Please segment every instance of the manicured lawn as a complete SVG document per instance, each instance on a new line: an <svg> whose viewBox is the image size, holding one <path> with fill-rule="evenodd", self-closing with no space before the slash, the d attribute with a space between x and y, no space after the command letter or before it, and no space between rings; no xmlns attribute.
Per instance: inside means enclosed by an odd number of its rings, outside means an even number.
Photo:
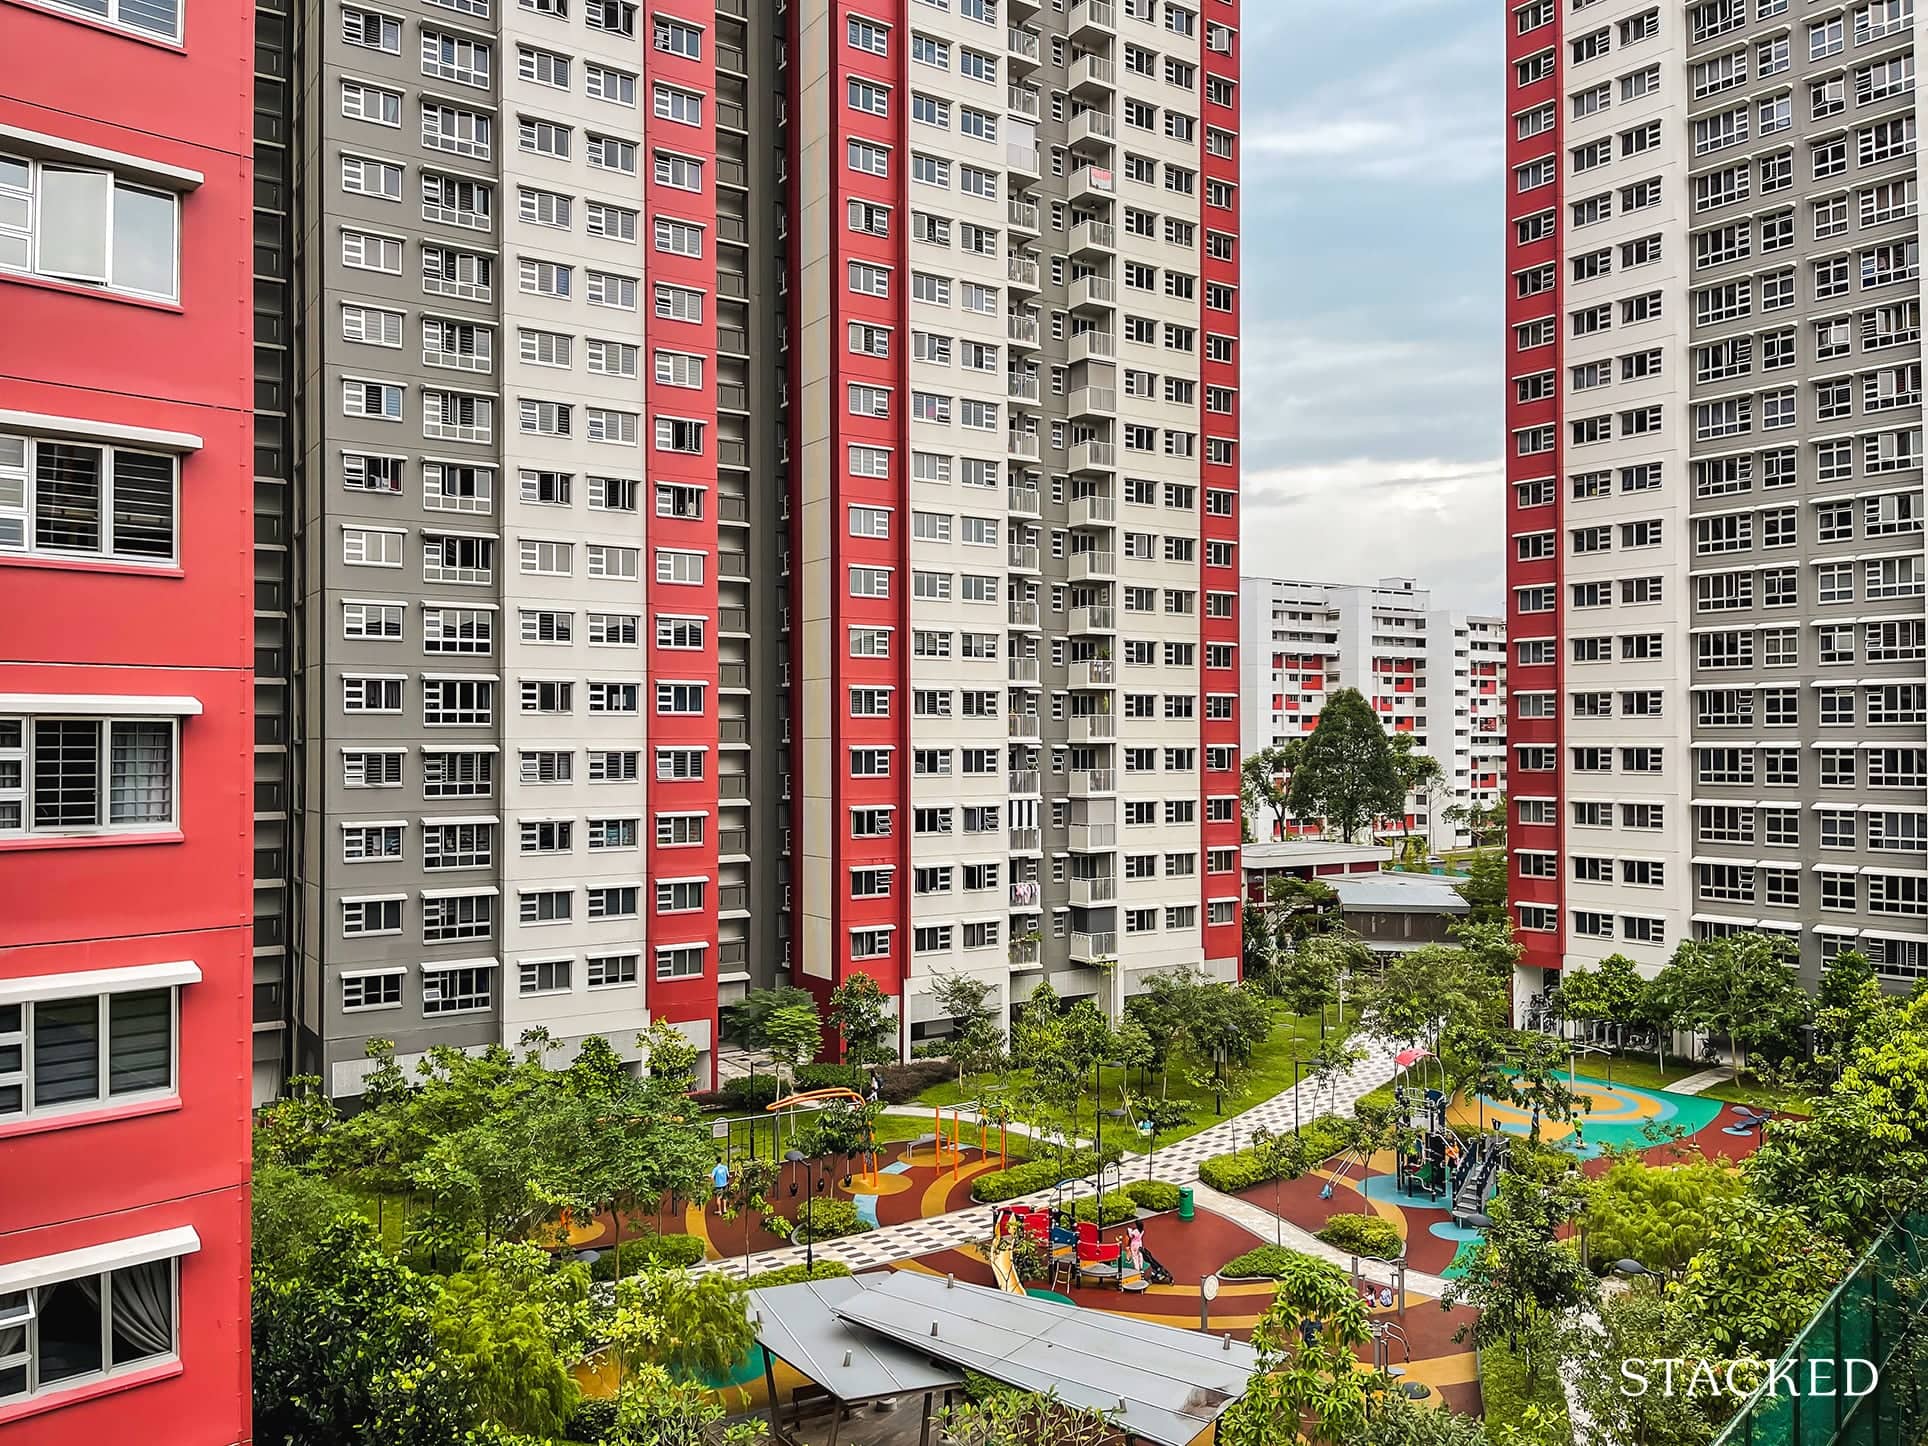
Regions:
<svg viewBox="0 0 1928 1446"><path fill-rule="evenodd" d="M1754 1107L1808 1114L1813 1111L1813 1097L1803 1091L1770 1088L1748 1080L1738 1080L1718 1084L1700 1092L1705 1098ZM1610 1057L1610 1081L1656 1090L1663 1089L1700 1072L1703 1067L1694 1061L1677 1062L1671 1055L1664 1071L1652 1056L1616 1054ZM1579 1067L1582 1073L1605 1079L1609 1074L1609 1056L1580 1056Z"/></svg>
<svg viewBox="0 0 1928 1446"><path fill-rule="evenodd" d="M1239 1089L1224 1095L1220 1114L1211 1087L1199 1087L1174 1070L1165 1082L1167 1096L1191 1113L1192 1123L1158 1135L1159 1148L1184 1139L1291 1088L1294 1081L1294 1050L1302 1064L1317 1052L1320 1041L1319 1016L1292 1016L1281 1011L1265 1044L1256 1053ZM970 1104L986 1084L994 1089L1001 1084L1004 1098L1015 1098L1029 1085L1029 1071L1015 1070L1002 1080L995 1077L962 1091L954 1080L927 1089L918 1098L925 1105ZM1103 1070L1102 1097L1106 1111L1122 1110L1125 1088L1138 1095L1158 1095L1161 1080L1155 1071L1141 1081L1136 1071ZM1131 1153L1144 1153L1144 1143L1124 1117L1107 1115L1104 1134L1108 1143L1115 1140ZM1076 1114L1076 1134L1088 1140L1093 1131L1091 1094L1087 1091ZM1061 1112L1049 1111L1042 1123L1062 1127L1066 1122ZM1336 1041L1341 1033L1335 1019L1329 1026L1329 1039ZM1308 1119L1318 1112L1308 1109Z"/></svg>
<svg viewBox="0 0 1928 1446"><path fill-rule="evenodd" d="M1497 1437L1503 1427L1520 1425L1528 1405L1538 1405L1542 1411L1563 1422L1567 1419L1565 1396L1559 1385L1557 1360L1542 1360L1534 1381L1529 1386L1524 1363L1504 1346L1488 1346L1478 1352L1483 1417L1491 1434Z"/></svg>

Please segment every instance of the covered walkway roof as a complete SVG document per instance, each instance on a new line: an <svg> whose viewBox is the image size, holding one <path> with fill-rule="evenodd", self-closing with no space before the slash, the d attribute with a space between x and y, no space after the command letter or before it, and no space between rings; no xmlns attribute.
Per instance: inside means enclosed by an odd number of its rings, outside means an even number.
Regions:
<svg viewBox="0 0 1928 1446"><path fill-rule="evenodd" d="M748 1307L763 1348L848 1405L920 1393L957 1389L963 1382L959 1372L934 1363L927 1351L902 1346L886 1336L847 1323L836 1313L839 1306L865 1293L866 1277L842 1277L766 1288L750 1292Z"/></svg>
<svg viewBox="0 0 1928 1446"><path fill-rule="evenodd" d="M833 1307L844 1324L874 1333L908 1351L976 1371L1022 1390L1053 1394L1065 1404L1099 1410L1124 1434L1160 1446L1190 1446L1245 1390L1257 1367L1257 1355L1249 1344L916 1273L882 1273L829 1284L858 1284Z"/></svg>

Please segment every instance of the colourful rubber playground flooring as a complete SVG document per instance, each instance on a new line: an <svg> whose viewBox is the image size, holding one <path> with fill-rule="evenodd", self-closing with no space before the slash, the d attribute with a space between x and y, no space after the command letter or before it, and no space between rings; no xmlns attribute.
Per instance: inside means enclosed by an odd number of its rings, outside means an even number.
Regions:
<svg viewBox="0 0 1928 1446"><path fill-rule="evenodd" d="M1670 1094L1579 1076L1575 1092L1591 1106L1577 1124L1544 1122L1542 1140L1569 1148L1590 1176L1609 1168L1601 1147L1638 1148L1645 1162L1663 1166L1698 1156L1732 1162L1743 1158L1759 1146L1759 1130L1741 1128L1748 1112L1702 1097ZM1391 1153L1382 1152L1360 1166L1356 1161L1341 1173L1342 1157L1335 1157L1301 1179L1261 1184L1239 1192L1242 1198L1315 1234L1339 1213L1375 1214L1394 1224L1406 1242L1406 1261L1413 1270L1450 1279L1462 1274L1480 1232L1454 1223L1444 1192L1431 1197L1415 1185L1410 1194L1399 1191ZM1524 1138L1531 1129L1530 1113L1482 1098L1472 1102L1458 1100L1449 1108L1448 1122L1465 1137L1477 1133L1481 1123ZM1649 1125L1682 1130L1678 1142L1649 1137Z"/></svg>
<svg viewBox="0 0 1928 1446"><path fill-rule="evenodd" d="M1173 1283L1133 1294L1110 1287L1072 1286L1067 1297L1080 1308L1188 1329L1198 1329L1202 1280L1236 1256L1273 1240L1258 1237L1232 1221L1201 1208L1189 1223L1169 1214L1150 1218L1145 1227L1146 1247L1173 1276ZM1463 1412L1478 1410L1477 1367L1469 1344L1453 1341L1454 1334L1474 1317L1469 1309L1444 1310L1436 1301L1410 1294L1403 1322L1394 1308L1374 1309L1374 1320L1392 1322L1404 1332L1406 1349L1394 1345L1391 1362L1408 1367L1407 1378L1434 1387L1434 1398ZM1210 1313L1210 1332L1247 1340L1277 1291L1271 1281L1224 1281ZM896 1263L892 1268L955 1277L960 1281L989 1286L996 1284L991 1268L974 1248L943 1251ZM1106 1242L1123 1235L1123 1226L1101 1232ZM1361 1359L1370 1361L1370 1349L1361 1352Z"/></svg>

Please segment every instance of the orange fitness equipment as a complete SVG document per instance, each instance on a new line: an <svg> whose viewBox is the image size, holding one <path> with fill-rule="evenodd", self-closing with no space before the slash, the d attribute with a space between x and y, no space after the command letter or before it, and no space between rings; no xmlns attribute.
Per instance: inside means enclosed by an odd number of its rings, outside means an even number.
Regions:
<svg viewBox="0 0 1928 1446"><path fill-rule="evenodd" d="M773 1101L765 1107L766 1112L774 1113L807 1105L819 1105L839 1101L852 1103L861 1109L868 1105L868 1101L856 1091L841 1087L829 1087L786 1096ZM852 1174L849 1184L857 1193L873 1193L882 1175L873 1132L859 1156L865 1168Z"/></svg>

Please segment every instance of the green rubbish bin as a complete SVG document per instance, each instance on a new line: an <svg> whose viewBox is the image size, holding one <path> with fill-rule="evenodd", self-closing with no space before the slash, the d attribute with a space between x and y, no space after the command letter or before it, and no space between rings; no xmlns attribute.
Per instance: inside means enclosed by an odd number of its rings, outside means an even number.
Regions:
<svg viewBox="0 0 1928 1446"><path fill-rule="evenodd" d="M1180 1188L1179 1194L1178 1219L1189 1222L1195 1218L1195 1201L1193 1188L1188 1185Z"/></svg>

